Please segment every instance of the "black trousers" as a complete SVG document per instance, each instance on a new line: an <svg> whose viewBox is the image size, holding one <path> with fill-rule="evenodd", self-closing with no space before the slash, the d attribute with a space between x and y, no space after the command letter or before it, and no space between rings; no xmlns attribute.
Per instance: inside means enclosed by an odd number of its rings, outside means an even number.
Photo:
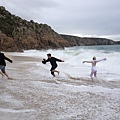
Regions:
<svg viewBox="0 0 120 120"><path fill-rule="evenodd" d="M54 66L52 66L50 72L51 70L51 74L54 75L53 69L54 71L57 67L57 65Z"/></svg>

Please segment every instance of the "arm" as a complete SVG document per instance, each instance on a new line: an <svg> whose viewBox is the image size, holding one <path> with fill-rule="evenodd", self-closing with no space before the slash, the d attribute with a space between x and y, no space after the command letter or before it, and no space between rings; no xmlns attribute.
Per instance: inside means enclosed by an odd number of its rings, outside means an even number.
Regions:
<svg viewBox="0 0 120 120"><path fill-rule="evenodd" d="M99 62L107 60L106 59L105 57L104 59L98 60L95 61L98 62Z"/></svg>
<svg viewBox="0 0 120 120"><path fill-rule="evenodd" d="M83 61L83 63L92 63L92 61Z"/></svg>
<svg viewBox="0 0 120 120"><path fill-rule="evenodd" d="M12 63L13 61L12 60L8 58L4 55L4 59Z"/></svg>
<svg viewBox="0 0 120 120"><path fill-rule="evenodd" d="M45 63L50 61L51 60L47 59L48 60L44 59L42 61L43 64L47 64Z"/></svg>
<svg viewBox="0 0 120 120"><path fill-rule="evenodd" d="M64 62L65 61L55 58L56 61L60 62Z"/></svg>
<svg viewBox="0 0 120 120"><path fill-rule="evenodd" d="M50 61L49 57L46 61L44 58L45 62L49 62Z"/></svg>

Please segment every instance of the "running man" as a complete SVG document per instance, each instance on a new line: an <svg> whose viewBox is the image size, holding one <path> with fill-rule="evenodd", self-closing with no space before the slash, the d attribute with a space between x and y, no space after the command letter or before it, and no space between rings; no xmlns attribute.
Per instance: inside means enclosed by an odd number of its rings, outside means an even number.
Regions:
<svg viewBox="0 0 120 120"><path fill-rule="evenodd" d="M49 54L47 54L48 59L47 60L43 59L42 63L45 64L47 63L45 62L50 62L51 66L52 66L50 70L52 75L55 77L54 71L55 72L57 72L59 76L59 71L55 70L56 69L58 65L57 65L56 61L60 62L64 62L64 61L51 56L50 52Z"/></svg>
<svg viewBox="0 0 120 120"><path fill-rule="evenodd" d="M5 60L6 60L12 63L12 60L11 60L4 55L4 54L0 52L0 73L2 76L3 79L5 76L9 79L11 79L7 74L5 70L6 64Z"/></svg>
<svg viewBox="0 0 120 120"><path fill-rule="evenodd" d="M105 61L107 59L105 58L100 60L96 60L96 56L95 58L94 56L92 61L83 61L83 63L92 63L91 73L90 76L93 82L93 74L95 78L97 74L96 62L97 63L98 62Z"/></svg>

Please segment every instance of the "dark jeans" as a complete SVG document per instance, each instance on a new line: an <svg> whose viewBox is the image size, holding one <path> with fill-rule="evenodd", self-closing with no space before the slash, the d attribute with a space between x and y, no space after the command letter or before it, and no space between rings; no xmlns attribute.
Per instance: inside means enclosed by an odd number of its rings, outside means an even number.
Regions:
<svg viewBox="0 0 120 120"><path fill-rule="evenodd" d="M5 66L1 65L0 66L0 70L4 73L5 73Z"/></svg>

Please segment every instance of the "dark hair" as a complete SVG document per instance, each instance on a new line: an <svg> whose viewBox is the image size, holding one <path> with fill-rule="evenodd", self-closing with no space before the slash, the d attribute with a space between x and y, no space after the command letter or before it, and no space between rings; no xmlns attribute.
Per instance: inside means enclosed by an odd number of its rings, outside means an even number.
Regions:
<svg viewBox="0 0 120 120"><path fill-rule="evenodd" d="M48 55L47 53L47 56L51 56L50 52Z"/></svg>

